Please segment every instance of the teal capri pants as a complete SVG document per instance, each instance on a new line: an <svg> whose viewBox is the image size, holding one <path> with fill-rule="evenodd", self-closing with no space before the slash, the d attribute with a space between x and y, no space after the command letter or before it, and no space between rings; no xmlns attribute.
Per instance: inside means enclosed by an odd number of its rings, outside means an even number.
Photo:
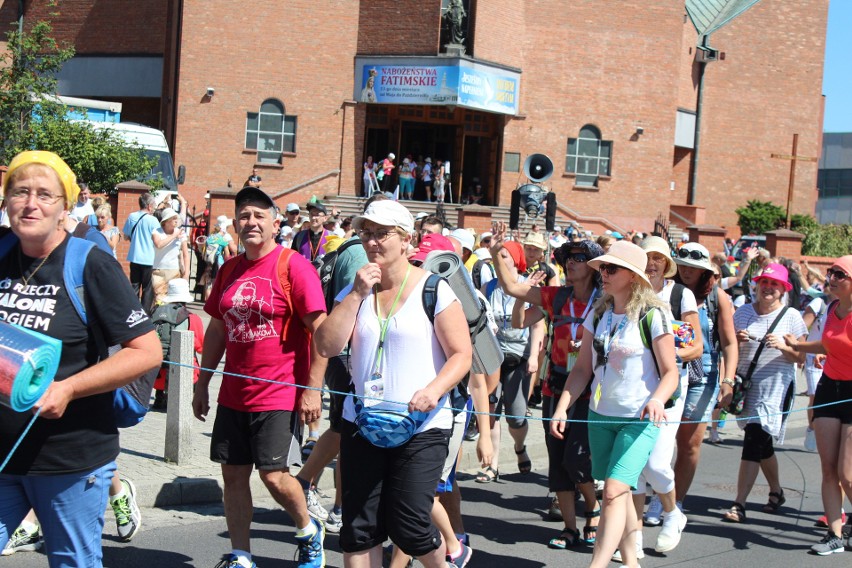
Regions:
<svg viewBox="0 0 852 568"><path fill-rule="evenodd" d="M588 432L591 455L593 477L598 480L614 479L624 483L635 490L640 475L646 464L661 429L646 419L611 417L601 415L589 409L589 427ZM600 423L596 421L610 421L619 423Z"/></svg>

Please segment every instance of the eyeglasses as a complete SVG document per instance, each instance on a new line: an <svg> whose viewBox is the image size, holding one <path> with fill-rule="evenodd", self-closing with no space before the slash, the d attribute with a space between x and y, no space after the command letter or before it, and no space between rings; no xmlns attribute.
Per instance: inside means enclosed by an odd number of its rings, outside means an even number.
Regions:
<svg viewBox="0 0 852 568"><path fill-rule="evenodd" d="M826 273L826 278L831 279L833 278L838 281L848 279L849 275L843 271L838 269L829 269Z"/></svg>
<svg viewBox="0 0 852 568"><path fill-rule="evenodd" d="M570 253L566 255L564 260L566 264L569 261L573 261L576 263L584 263L591 259L587 254L583 253Z"/></svg>
<svg viewBox="0 0 852 568"><path fill-rule="evenodd" d="M623 267L613 264L599 264L599 270L601 273L605 273L611 276L617 273Z"/></svg>
<svg viewBox="0 0 852 568"><path fill-rule="evenodd" d="M388 238L394 234L398 234L399 233L395 230L380 229L382 230L375 231L361 230L357 232L362 242L367 242L374 239L378 242L385 242Z"/></svg>
<svg viewBox="0 0 852 568"><path fill-rule="evenodd" d="M678 250L678 257L682 259L690 258L694 260L709 259L708 255L698 250L689 250L682 248Z"/></svg>
<svg viewBox="0 0 852 568"><path fill-rule="evenodd" d="M34 193L36 200L41 204L50 205L55 203L64 196L54 194L47 190L39 190ZM10 201L28 201L30 197L33 193L29 190L23 188L19 188L9 192L7 199Z"/></svg>

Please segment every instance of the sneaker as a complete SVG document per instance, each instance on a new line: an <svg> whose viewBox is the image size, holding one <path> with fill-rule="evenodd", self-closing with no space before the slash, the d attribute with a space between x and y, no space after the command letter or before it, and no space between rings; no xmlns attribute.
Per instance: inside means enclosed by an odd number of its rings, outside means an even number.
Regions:
<svg viewBox="0 0 852 568"><path fill-rule="evenodd" d="M342 516L333 512L334 511L329 511L328 515L324 521L324 525L327 532L335 534L339 534L342 527Z"/></svg>
<svg viewBox="0 0 852 568"><path fill-rule="evenodd" d="M663 506L658 496L654 494L649 504L648 509L643 518L645 526L659 526L662 522Z"/></svg>
<svg viewBox="0 0 852 568"><path fill-rule="evenodd" d="M4 556L8 556L17 552L32 551L38 551L42 546L44 541L39 526L31 533L27 532L24 528L19 526L14 532L0 555Z"/></svg>
<svg viewBox="0 0 852 568"><path fill-rule="evenodd" d="M563 521L562 512L559 505L558 497L555 496L551 499L547 514L549 520L554 521Z"/></svg>
<svg viewBox="0 0 852 568"><path fill-rule="evenodd" d="M464 441L475 441L479 438L479 433L477 424L475 420L471 419L465 432L464 437Z"/></svg>
<svg viewBox="0 0 852 568"><path fill-rule="evenodd" d="M230 554L226 554L219 563L216 564L214 568L246 568L245 565L241 564L238 560L237 556ZM249 568L257 568L255 563L252 561Z"/></svg>
<svg viewBox="0 0 852 568"><path fill-rule="evenodd" d="M716 445L721 444L723 440L722 439L719 434L717 430L711 430L710 433L709 439L709 443Z"/></svg>
<svg viewBox="0 0 852 568"><path fill-rule="evenodd" d="M828 531L821 541L811 547L811 551L821 556L829 555L835 553L840 553L844 551L844 543L839 537L830 531Z"/></svg>
<svg viewBox="0 0 852 568"><path fill-rule="evenodd" d="M141 527L141 513L135 498L136 494L136 489L134 484L128 479L121 478L120 481L124 489L125 495L115 500L111 500L111 504L115 517L117 531L120 538L125 542L129 542Z"/></svg>
<svg viewBox="0 0 852 568"><path fill-rule="evenodd" d="M453 558L449 555L446 556L446 561L451 565L457 568L464 568L470 560L473 552L471 548L460 541L461 548L457 556Z"/></svg>
<svg viewBox="0 0 852 568"><path fill-rule="evenodd" d="M813 429L809 427L806 431L804 442L804 447L806 451L811 452L817 452L817 447L815 437L815 433Z"/></svg>
<svg viewBox="0 0 852 568"><path fill-rule="evenodd" d="M325 555L323 545L325 534L325 529L322 523L316 520L311 520L317 530L313 535L306 537L296 537L298 545L298 561L297 568L320 568L325 566Z"/></svg>
<svg viewBox="0 0 852 568"><path fill-rule="evenodd" d="M318 440L313 437L309 437L306 441L301 450L301 456L303 465L308 460Z"/></svg>
<svg viewBox="0 0 852 568"><path fill-rule="evenodd" d="M636 559L643 559L645 556L643 548L643 540L641 532L637 532L636 537ZM613 555L611 559L615 562L622 563L621 551L617 549Z"/></svg>
<svg viewBox="0 0 852 568"><path fill-rule="evenodd" d="M662 528L658 536L655 548L655 552L664 553L673 550L677 547L681 539L682 533L687 523L687 517L676 507L672 512L663 514Z"/></svg>
<svg viewBox="0 0 852 568"><path fill-rule="evenodd" d="M816 521L815 526L823 528L827 528L828 524L826 515L823 515ZM843 509L841 511L841 522L846 524L847 520L847 515Z"/></svg>
<svg viewBox="0 0 852 568"><path fill-rule="evenodd" d="M311 488L305 491L305 495L308 513L312 518L321 523L327 519L330 513L322 506L319 500L319 496L317 491L313 486Z"/></svg>

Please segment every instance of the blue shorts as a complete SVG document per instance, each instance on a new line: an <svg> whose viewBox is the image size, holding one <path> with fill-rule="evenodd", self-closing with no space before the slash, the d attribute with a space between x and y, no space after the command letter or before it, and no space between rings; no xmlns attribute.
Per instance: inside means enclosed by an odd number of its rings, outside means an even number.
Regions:
<svg viewBox="0 0 852 568"><path fill-rule="evenodd" d="M34 509L45 538L45 551L51 568L92 567L102 567L102 550L101 541L110 485L116 466L113 461L90 472L59 475L22 476L0 474L0 548L5 547L11 535L26 515L30 508Z"/></svg>
<svg viewBox="0 0 852 568"><path fill-rule="evenodd" d="M712 413L716 405L719 389L719 384L715 374L712 376L705 376L700 383L690 384L687 389L685 399L682 420L688 422L693 421L709 422L712 418Z"/></svg>
<svg viewBox="0 0 852 568"><path fill-rule="evenodd" d="M660 431L659 427L646 420L635 418L608 417L589 410L589 427L588 432L591 455L593 478L599 480L614 479L624 483L635 490L639 477L643 470L653 449ZM611 421L620 423L600 423L594 421Z"/></svg>

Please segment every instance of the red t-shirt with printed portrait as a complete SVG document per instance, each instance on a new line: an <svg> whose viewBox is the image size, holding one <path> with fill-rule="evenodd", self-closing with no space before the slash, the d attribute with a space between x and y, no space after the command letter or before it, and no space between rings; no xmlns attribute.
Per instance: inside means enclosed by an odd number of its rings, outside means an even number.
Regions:
<svg viewBox="0 0 852 568"><path fill-rule="evenodd" d="M561 367L566 367L570 353L579 351L572 347L571 341L581 341L583 336L583 323L566 323L555 328L551 351L551 359L554 364ZM554 315L554 304L558 291L564 287L558 286L546 286L541 288L542 306L550 318ZM559 315L572 316L572 305L574 317L583 318L586 314L587 304L572 298L565 302ZM542 393L547 396L554 396L549 388L546 380L542 384Z"/></svg>

